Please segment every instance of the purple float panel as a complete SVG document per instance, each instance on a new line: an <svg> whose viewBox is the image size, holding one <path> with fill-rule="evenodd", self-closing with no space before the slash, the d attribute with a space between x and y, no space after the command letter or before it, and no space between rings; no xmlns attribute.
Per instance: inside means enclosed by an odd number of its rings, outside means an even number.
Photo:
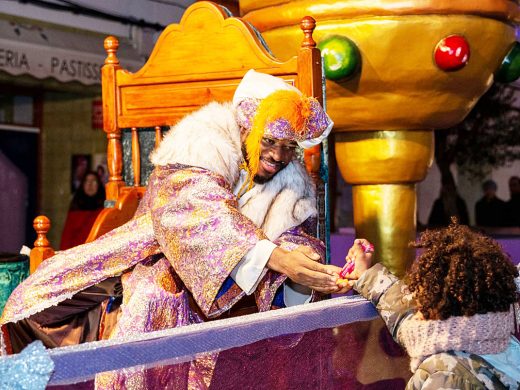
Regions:
<svg viewBox="0 0 520 390"><path fill-rule="evenodd" d="M367 385L372 389L403 389L409 376L409 361L404 353L393 341L374 308L369 302L359 297L343 297L320 302L240 317L220 320L116 340L95 342L77 346L58 348L48 352L56 365L49 385L66 385L68 389L73 384L82 389L91 387L93 377L96 373L131 368L152 370L145 376L152 382L160 379L152 374L167 371L174 374L175 387L184 388L187 382L189 366L193 360L206 354L218 352L218 356L211 380L211 389L245 388L264 389L282 388L287 389L357 389ZM149 382L150 387L160 384Z"/></svg>

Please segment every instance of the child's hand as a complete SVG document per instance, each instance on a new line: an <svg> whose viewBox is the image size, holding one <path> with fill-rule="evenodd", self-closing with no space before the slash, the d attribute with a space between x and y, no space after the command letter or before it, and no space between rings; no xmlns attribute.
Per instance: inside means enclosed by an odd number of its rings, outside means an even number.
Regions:
<svg viewBox="0 0 520 390"><path fill-rule="evenodd" d="M337 293L344 293L350 290L354 284L353 280L357 280L371 266L373 250L374 250L373 245L365 239L356 239L353 245L349 250L345 259L346 263L338 280L337 283L341 290Z"/></svg>

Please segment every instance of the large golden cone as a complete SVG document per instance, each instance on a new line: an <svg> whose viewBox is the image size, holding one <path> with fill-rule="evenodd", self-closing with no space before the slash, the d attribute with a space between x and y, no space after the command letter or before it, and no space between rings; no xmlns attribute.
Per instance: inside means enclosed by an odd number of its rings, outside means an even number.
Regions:
<svg viewBox="0 0 520 390"><path fill-rule="evenodd" d="M415 238L416 216L415 183L424 179L433 157L433 129L450 127L461 121L493 82L493 76L515 39L515 25L520 19L520 13L517 2L502 0L428 0L402 1L386 0L368 1L362 0L326 1L240 0L242 16L258 28L277 57L285 59L296 54L301 42L300 18L309 14L318 21L313 37L318 43L331 33L346 36L356 44L360 52L362 64L359 73L344 81L327 83L327 110L335 123L337 163L345 180L353 185L354 219L357 236L366 237L376 245L376 257L398 274L402 274L415 255L406 245ZM459 71L445 72L436 67L433 55L437 43L445 37L454 34L462 35L470 45L471 54L469 63Z"/></svg>

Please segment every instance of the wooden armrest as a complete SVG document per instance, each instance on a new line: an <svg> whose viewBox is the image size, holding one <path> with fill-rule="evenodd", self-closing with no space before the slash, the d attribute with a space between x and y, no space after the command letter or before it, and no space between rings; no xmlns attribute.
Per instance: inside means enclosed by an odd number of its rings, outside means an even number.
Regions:
<svg viewBox="0 0 520 390"><path fill-rule="evenodd" d="M92 241L111 230L122 225L131 219L135 213L139 203L139 200L142 196L138 189L132 188L120 194L115 206L110 208L105 208L98 216L86 240L87 243Z"/></svg>

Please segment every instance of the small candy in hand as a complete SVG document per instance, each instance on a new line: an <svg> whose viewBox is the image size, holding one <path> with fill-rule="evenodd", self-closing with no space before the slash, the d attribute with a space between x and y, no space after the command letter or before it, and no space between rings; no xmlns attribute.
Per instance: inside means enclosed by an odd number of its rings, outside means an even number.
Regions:
<svg viewBox="0 0 520 390"><path fill-rule="evenodd" d="M345 278L347 274L349 274L353 271L355 267L355 263L352 261L348 261L342 269L339 274L340 278L344 279ZM365 243L360 243L361 246L365 254L366 253L373 253L374 251L374 245L369 242Z"/></svg>

